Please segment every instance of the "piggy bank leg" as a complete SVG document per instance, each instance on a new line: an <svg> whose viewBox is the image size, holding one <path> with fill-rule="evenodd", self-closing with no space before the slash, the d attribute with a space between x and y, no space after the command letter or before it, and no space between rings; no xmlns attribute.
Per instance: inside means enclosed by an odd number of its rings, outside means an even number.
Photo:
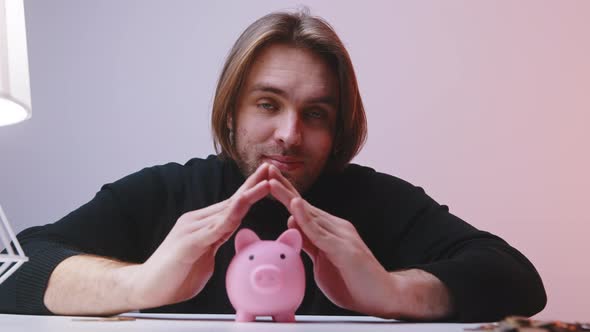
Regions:
<svg viewBox="0 0 590 332"><path fill-rule="evenodd" d="M295 318L294 313L281 313L283 314L279 314L272 316L274 321L277 322L295 322Z"/></svg>
<svg viewBox="0 0 590 332"><path fill-rule="evenodd" d="M236 322L250 322L254 321L256 317L254 315L241 311L238 310L236 313Z"/></svg>

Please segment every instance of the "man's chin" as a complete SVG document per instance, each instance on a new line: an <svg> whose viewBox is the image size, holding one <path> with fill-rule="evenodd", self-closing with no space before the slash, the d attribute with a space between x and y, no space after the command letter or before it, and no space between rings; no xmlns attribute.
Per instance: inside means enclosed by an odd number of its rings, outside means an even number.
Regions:
<svg viewBox="0 0 590 332"><path fill-rule="evenodd" d="M289 172L281 171L281 173L293 186L297 191L298 193L303 194L308 188L307 184L306 186L302 181L297 180L297 179L293 174Z"/></svg>
<svg viewBox="0 0 590 332"><path fill-rule="evenodd" d="M309 190L309 185L304 184L304 182L296 180L297 176L292 173L300 170L294 171L293 172L279 169L280 173L294 186L298 193L303 194L308 188ZM239 168L242 174L247 178L253 174L264 161L261 159L259 159L255 162L245 162L241 160L236 161Z"/></svg>

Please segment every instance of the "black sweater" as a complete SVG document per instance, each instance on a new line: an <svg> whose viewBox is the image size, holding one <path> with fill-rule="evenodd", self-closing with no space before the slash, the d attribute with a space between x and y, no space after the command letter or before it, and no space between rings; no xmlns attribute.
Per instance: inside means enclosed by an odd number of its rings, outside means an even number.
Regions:
<svg viewBox="0 0 590 332"><path fill-rule="evenodd" d="M435 202L423 190L400 179L352 163L341 173L321 176L304 198L320 209L351 222L380 263L389 271L417 267L438 277L449 288L457 313L451 320L465 322L499 320L508 315L532 315L545 308L546 296L541 279L534 267L522 254L495 235L478 230L448 212L448 208ZM50 274L61 261L75 254L89 253L129 262L143 263L162 242L177 220L185 212L199 209L229 198L245 180L234 163L211 156L206 159L191 159L184 165L174 163L146 168L102 187L93 199L55 223L26 229L17 236L29 260L0 286L0 313L51 314L42 302ZM200 294L188 301L142 312L233 313L225 288L225 272L234 253L232 237L217 253L214 274ZM276 239L285 229L289 214L285 207L273 200L263 199L253 206L239 227L250 227L263 239ZM326 314L345 315L353 313L333 305L314 283L311 261L303 254L307 285L305 297L296 314Z"/></svg>

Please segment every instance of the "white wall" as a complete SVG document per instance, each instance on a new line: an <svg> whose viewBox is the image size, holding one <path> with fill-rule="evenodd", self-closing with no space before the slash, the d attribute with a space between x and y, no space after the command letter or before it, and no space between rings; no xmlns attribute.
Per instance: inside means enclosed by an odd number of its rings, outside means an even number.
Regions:
<svg viewBox="0 0 590 332"><path fill-rule="evenodd" d="M369 141L356 161L421 185L438 201L475 226L498 234L525 253L533 261L545 281L549 298L548 306L537 318L589 321L590 272L588 232L590 196L585 189L590 188L590 135L586 128L590 122L590 1L413 1L351 2L309 1L303 3L332 23L348 47L355 65L369 119ZM33 119L14 126L0 128L0 201L17 232L27 227L53 222L90 199L100 186L146 166L201 157L213 152L209 124L210 108L216 80L227 51L244 28L255 19L273 10L295 7L296 1L123 1L27 0L25 4L28 27Z"/></svg>

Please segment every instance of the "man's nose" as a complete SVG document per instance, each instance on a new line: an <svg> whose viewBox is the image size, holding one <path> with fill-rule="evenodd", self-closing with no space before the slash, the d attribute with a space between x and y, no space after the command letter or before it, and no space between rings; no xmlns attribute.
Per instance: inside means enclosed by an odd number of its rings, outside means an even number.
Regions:
<svg viewBox="0 0 590 332"><path fill-rule="evenodd" d="M275 138L283 145L287 147L300 145L302 141L302 125L301 120L296 112L287 112L284 116L279 119L275 133Z"/></svg>

